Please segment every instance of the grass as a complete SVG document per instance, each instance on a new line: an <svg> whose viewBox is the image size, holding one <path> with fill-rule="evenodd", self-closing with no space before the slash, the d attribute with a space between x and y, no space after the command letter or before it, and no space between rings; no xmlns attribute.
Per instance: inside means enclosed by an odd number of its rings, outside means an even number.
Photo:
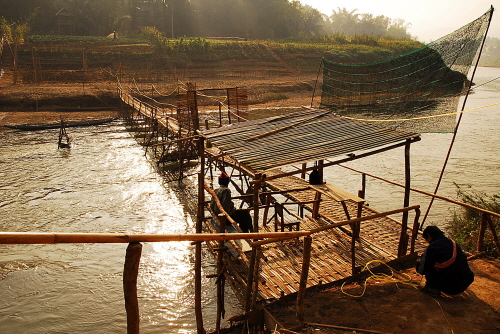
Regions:
<svg viewBox="0 0 500 334"><path fill-rule="evenodd" d="M449 232L451 237L457 241L461 245L464 250L472 252L476 250L479 235L479 231L481 224L481 213L465 207L462 207L453 213L452 218L447 227L447 231ZM473 190L470 186L466 189L457 185L457 194L460 201L493 212L500 213L500 194L488 195L486 193ZM499 256L498 250L495 245L492 233L488 227L486 230L483 249L488 255L495 256ZM500 219L492 216L492 220L498 235L500 230Z"/></svg>

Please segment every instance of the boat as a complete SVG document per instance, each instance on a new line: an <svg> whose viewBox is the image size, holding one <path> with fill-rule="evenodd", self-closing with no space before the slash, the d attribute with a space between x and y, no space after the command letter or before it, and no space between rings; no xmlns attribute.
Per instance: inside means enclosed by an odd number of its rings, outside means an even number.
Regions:
<svg viewBox="0 0 500 334"><path fill-rule="evenodd" d="M4 125L4 127L26 131L33 131L49 129L55 129L61 127L61 122L55 122L57 123L41 124L36 125L32 124L12 125ZM118 118L108 118L104 119L94 119L82 121L64 123L65 127L79 127L88 126L99 125L111 122Z"/></svg>

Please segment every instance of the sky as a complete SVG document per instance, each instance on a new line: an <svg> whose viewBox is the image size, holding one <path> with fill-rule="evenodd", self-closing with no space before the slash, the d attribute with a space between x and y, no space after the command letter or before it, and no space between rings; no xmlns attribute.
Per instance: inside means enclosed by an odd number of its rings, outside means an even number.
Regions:
<svg viewBox="0 0 500 334"><path fill-rule="evenodd" d="M331 15L333 9L345 8L349 11L357 9L356 13L362 14L367 13L372 14L375 16L383 15L392 19L402 19L407 23L412 23L407 31L419 40L426 43L433 41L450 33L476 19L489 10L492 4L495 9L490 27L488 33L488 37L493 37L500 38L500 0L298 0L305 5L309 5L314 8L325 14Z"/></svg>

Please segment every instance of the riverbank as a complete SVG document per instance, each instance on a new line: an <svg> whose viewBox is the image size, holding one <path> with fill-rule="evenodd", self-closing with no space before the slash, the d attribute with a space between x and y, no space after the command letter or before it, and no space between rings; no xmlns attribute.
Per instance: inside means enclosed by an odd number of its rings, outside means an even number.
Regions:
<svg viewBox="0 0 500 334"><path fill-rule="evenodd" d="M333 329L320 326L306 326L302 331L297 328L294 300L278 302L268 307L270 311L285 327L300 333L310 333L312 329L316 333L347 333L362 332L419 334L426 333L492 333L500 330L500 298L497 293L500 288L500 260L491 258L481 258L470 261L470 265L475 274L475 281L465 293L455 297L434 298L421 292L411 285L374 279L368 279L365 293L363 294L365 278L348 283L344 288L336 287L306 293L305 303L305 322L360 329L360 331ZM402 279L411 278L410 283L423 285L425 280L408 264L405 268L398 268L405 276L396 275L396 278Z"/></svg>

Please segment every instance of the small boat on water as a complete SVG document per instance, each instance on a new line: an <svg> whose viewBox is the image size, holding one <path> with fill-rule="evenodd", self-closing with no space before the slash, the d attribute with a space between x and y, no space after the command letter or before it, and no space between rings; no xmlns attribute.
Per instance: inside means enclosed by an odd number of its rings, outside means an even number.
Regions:
<svg viewBox="0 0 500 334"><path fill-rule="evenodd" d="M4 127L21 130L26 131L32 131L50 129L56 129L61 127L61 122L54 123L34 125L27 124L17 125L4 125ZM65 127L79 127L88 126L99 125L111 122L118 118L107 118L105 119L94 119L82 121L74 122L69 122L64 124Z"/></svg>

